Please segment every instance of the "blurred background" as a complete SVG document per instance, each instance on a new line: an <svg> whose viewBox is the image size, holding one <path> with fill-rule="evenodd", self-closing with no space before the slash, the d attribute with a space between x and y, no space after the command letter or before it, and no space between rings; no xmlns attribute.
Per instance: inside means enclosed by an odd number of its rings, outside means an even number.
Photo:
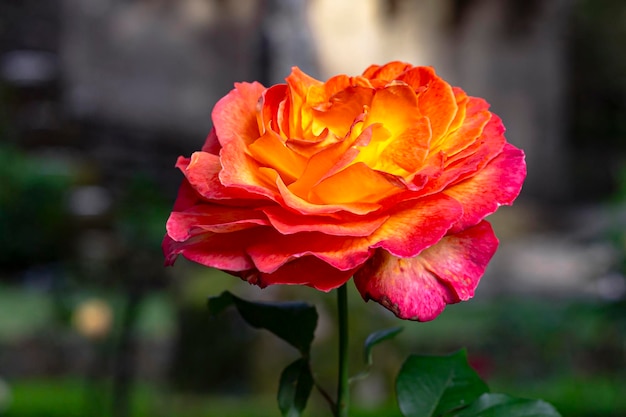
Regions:
<svg viewBox="0 0 626 417"><path fill-rule="evenodd" d="M506 124L508 141L526 150L529 174L520 200L491 217L502 244L472 301L449 307L434 323L400 323L375 303L364 304L351 287L353 372L361 367L361 345L368 332L401 324L405 331L393 342L376 348L373 375L354 387L354 416L400 416L393 398L393 377L409 353L448 353L467 346L471 361L496 391L551 400L565 416L626 416L626 73L626 3L621 0L1 0L0 5L0 415L16 417L278 416L274 398L280 372L298 353L266 333L249 328L232 312L212 321L207 315L206 298L228 289L245 298L257 300L306 300L317 305L321 317L312 360L320 382L333 392L335 361L334 296L305 288L282 287L259 290L235 278L179 260L174 268L164 268L159 243L182 176L173 166L178 155L187 155L200 147L211 127L211 106L240 80L280 83L294 65L323 80L337 73L358 74L371 64L397 60L433 66L447 81L489 101ZM314 392L306 416L329 415L320 395Z"/></svg>

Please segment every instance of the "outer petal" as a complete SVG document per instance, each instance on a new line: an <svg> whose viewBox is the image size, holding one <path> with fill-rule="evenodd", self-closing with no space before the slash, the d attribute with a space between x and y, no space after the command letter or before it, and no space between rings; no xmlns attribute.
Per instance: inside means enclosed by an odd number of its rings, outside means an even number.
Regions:
<svg viewBox="0 0 626 417"><path fill-rule="evenodd" d="M220 181L223 185L241 188L251 192L272 198L276 196L273 185L267 183L263 177L258 175L259 164L246 154L245 148L260 137L260 133L257 118L257 105L265 89L260 83L235 83L235 89L217 103L212 114L216 133L222 148L220 152L220 158L222 169L219 174Z"/></svg>
<svg viewBox="0 0 626 417"><path fill-rule="evenodd" d="M187 179L183 179L180 187L173 207L173 211L182 211L192 207L202 200L202 198L189 183ZM183 157L178 159L184 159Z"/></svg>
<svg viewBox="0 0 626 417"><path fill-rule="evenodd" d="M438 242L448 231L452 225L458 221L462 214L461 205L452 198L439 194L398 204L396 209L391 213L388 221L371 236L374 248L382 248L396 256L403 257L412 257L418 254L426 248Z"/></svg>
<svg viewBox="0 0 626 417"><path fill-rule="evenodd" d="M214 155L218 155L221 148L219 141L215 132L215 128L212 128L203 145L201 149L203 152L207 152Z"/></svg>
<svg viewBox="0 0 626 417"><path fill-rule="evenodd" d="M178 255L182 255L189 260L199 263L206 266L228 271L243 271L253 269L254 265L249 256L248 256L242 243L255 237L255 233L250 233L250 229L229 233L206 233L195 236L183 242L176 242L170 237L166 235L163 242L162 246L166 259L166 265L173 265Z"/></svg>
<svg viewBox="0 0 626 417"><path fill-rule="evenodd" d="M381 249L360 269L355 274L355 284L365 300L373 299L395 313L399 318L422 321L429 321L438 316L447 305L471 298L477 285L497 247L497 240L488 222L482 223L461 233L443 238L440 242L424 251L416 257L407 259L396 257Z"/></svg>
<svg viewBox="0 0 626 417"><path fill-rule="evenodd" d="M501 154L473 176L444 190L443 193L457 200L463 207L463 216L453 228L453 231L459 231L476 224L488 215L496 211L500 205L510 205L519 194L526 174L526 166L524 160L524 152L510 144L506 144Z"/></svg>
<svg viewBox="0 0 626 417"><path fill-rule="evenodd" d="M198 205L181 212L177 211L172 212L166 224L167 233L172 239L180 242L186 240L199 233L213 232L220 233L232 232L262 225L269 225L269 221L260 211L249 209L206 204Z"/></svg>
<svg viewBox="0 0 626 417"><path fill-rule="evenodd" d="M350 237L326 235L318 232L305 232L287 235L283 235L277 232L268 229L266 234L261 238L255 239L253 243L248 245L246 250L259 271L267 273L273 273L288 263L300 258L311 255L323 261L338 270L347 271L359 267L368 259L373 251L369 247L369 241L367 237Z"/></svg>
<svg viewBox="0 0 626 417"><path fill-rule="evenodd" d="M220 143L224 148L227 144L233 144L239 151L243 150L245 146L251 143L259 137L260 133L257 118L257 108L259 101L262 97L265 87L257 82L252 83L235 83L235 88L224 97L217 102L212 113L212 118L217 136Z"/></svg>
<svg viewBox="0 0 626 417"><path fill-rule="evenodd" d="M198 194L206 199L211 200L246 199L264 199L264 196L249 192L242 188L227 187L222 184L219 177L222 167L218 156L205 152L194 152L190 159L179 157L176 165L184 174L188 182Z"/></svg>
<svg viewBox="0 0 626 417"><path fill-rule="evenodd" d="M262 287L275 284L307 285L322 291L329 291L338 287L347 282L354 273L356 269L342 271L335 268L313 256L306 256L290 262L284 265L272 274L258 273L258 284Z"/></svg>
<svg viewBox="0 0 626 417"><path fill-rule="evenodd" d="M440 175L432 178L420 192L426 195L439 192L443 190L451 184L462 181L473 176L488 164L492 160L501 153L506 143L504 135L504 128L500 118L492 114L479 137L469 146L451 157L445 160L445 166Z"/></svg>
<svg viewBox="0 0 626 417"><path fill-rule="evenodd" d="M386 215L370 216L351 216L347 213L342 213L339 215L302 215L294 213L278 206L260 208L268 218L274 228L282 234L292 234L302 232L321 232L328 235L362 237L371 235L375 231L390 217Z"/></svg>

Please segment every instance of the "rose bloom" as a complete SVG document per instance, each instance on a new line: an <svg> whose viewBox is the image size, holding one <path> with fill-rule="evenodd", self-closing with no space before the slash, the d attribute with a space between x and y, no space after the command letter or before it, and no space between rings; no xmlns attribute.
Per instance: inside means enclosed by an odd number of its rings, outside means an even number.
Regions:
<svg viewBox="0 0 626 417"><path fill-rule="evenodd" d="M447 305L470 299L499 243L485 217L518 197L526 172L523 152L505 141L502 119L488 111L488 103L446 83L429 67L416 67L400 62L371 66L360 76L338 75L323 83L294 68L284 83L267 88L257 82L235 84L235 88L216 104L212 113L214 126L203 147L188 158L180 157L176 165L185 176L168 222L163 247L167 264L173 264L179 254L190 260L228 272L261 287L274 284L300 284L327 292L342 285L351 277L363 298L377 301L403 319L426 321L435 318Z"/></svg>

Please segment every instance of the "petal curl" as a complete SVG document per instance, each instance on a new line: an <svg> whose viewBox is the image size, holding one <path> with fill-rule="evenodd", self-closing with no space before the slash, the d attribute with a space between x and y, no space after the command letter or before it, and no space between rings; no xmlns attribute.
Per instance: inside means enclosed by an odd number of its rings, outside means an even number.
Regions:
<svg viewBox="0 0 626 417"><path fill-rule="evenodd" d="M489 223L483 222L458 234L446 236L438 243L412 258L398 258L381 249L355 274L355 285L365 300L373 299L392 311L400 318L421 321L433 320L442 312L447 304L452 304L472 297L475 289L498 245L497 240Z"/></svg>
<svg viewBox="0 0 626 417"><path fill-rule="evenodd" d="M246 208L227 207L223 206L208 204L200 204L192 207L184 211L175 211L171 213L166 225L167 234L173 239L180 242L188 239L196 234L208 232L225 233L232 232L262 225L269 225L269 221L265 215L259 211Z"/></svg>
<svg viewBox="0 0 626 417"><path fill-rule="evenodd" d="M190 158L179 157L176 166L182 171L191 187L202 197L209 200L218 200L239 199L246 200L265 199L262 193L260 196L258 193L250 192L243 188L231 187L224 186L220 180L219 175L222 169L220 158L215 155L205 152L194 152Z"/></svg>

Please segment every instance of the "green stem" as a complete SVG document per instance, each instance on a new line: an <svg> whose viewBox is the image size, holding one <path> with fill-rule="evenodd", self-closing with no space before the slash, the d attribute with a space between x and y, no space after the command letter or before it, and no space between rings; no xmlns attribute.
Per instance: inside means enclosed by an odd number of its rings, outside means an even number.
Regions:
<svg viewBox="0 0 626 417"><path fill-rule="evenodd" d="M348 417L349 399L348 350L348 313L347 286L344 284L337 289L339 337L339 366L336 417Z"/></svg>

